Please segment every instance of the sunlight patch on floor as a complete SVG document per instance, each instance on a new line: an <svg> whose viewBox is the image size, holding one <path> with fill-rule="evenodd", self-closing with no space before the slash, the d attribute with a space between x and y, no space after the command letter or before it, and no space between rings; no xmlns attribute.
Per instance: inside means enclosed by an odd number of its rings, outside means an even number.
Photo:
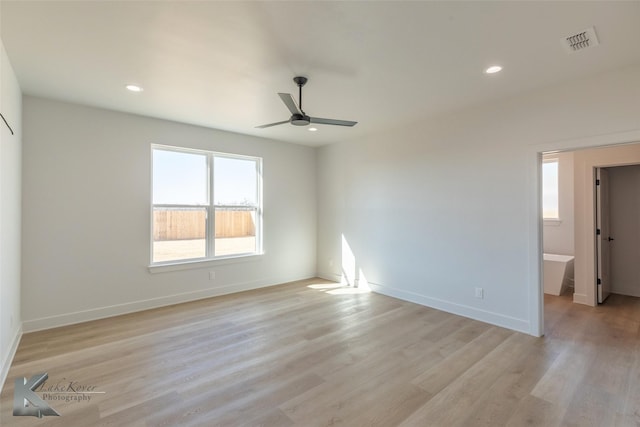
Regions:
<svg viewBox="0 0 640 427"><path fill-rule="evenodd" d="M322 290L329 289L333 289L342 287L343 285L339 283L327 283L325 284L315 284L309 285L306 287L313 289Z"/></svg>
<svg viewBox="0 0 640 427"><path fill-rule="evenodd" d="M341 235L341 261L340 265L341 269L340 282L321 283L311 284L306 287L317 290L333 295L350 295L372 293L369 283L354 254L344 234ZM334 268L333 260L329 258L328 263L329 267Z"/></svg>

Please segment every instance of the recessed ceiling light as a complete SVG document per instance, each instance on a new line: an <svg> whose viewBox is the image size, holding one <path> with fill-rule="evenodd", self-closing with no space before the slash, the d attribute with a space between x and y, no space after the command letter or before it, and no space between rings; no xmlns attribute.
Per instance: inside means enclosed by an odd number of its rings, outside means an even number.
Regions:
<svg viewBox="0 0 640 427"><path fill-rule="evenodd" d="M308 127L308 131L313 132L317 131L318 129L314 127L310 127L309 129Z"/></svg>
<svg viewBox="0 0 640 427"><path fill-rule="evenodd" d="M486 74L492 74L500 72L502 69L502 67L498 65L494 65L487 68L485 71Z"/></svg>
<svg viewBox="0 0 640 427"><path fill-rule="evenodd" d="M143 90L144 89L140 86L133 84L128 84L127 86L126 84L126 89L132 92L142 92Z"/></svg>

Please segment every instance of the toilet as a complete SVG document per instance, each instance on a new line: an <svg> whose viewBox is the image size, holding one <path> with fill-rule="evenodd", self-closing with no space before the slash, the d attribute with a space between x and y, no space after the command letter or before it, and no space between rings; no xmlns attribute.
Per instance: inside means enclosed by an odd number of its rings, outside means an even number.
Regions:
<svg viewBox="0 0 640 427"><path fill-rule="evenodd" d="M560 295L567 290L569 283L573 280L574 266L573 267L574 256L544 253L543 272L544 293L557 296Z"/></svg>

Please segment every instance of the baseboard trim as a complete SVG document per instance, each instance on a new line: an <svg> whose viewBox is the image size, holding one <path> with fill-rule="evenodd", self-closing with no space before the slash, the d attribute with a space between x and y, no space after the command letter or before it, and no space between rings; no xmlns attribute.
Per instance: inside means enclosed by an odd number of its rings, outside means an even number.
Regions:
<svg viewBox="0 0 640 427"><path fill-rule="evenodd" d="M573 293L573 302L576 303L593 306L593 304L589 302L589 300L586 294Z"/></svg>
<svg viewBox="0 0 640 427"><path fill-rule="evenodd" d="M49 329L156 308L239 292L273 286L284 283L312 278L314 276L306 276L273 280L266 280L252 281L161 297L59 315L24 321L19 334ZM451 313L525 333L530 334L530 326L528 321L491 312L484 310L439 299L408 291L373 283L369 283L371 290L378 293ZM340 282L342 277L336 274L319 272L315 277ZM14 348L13 353L17 348L17 341ZM573 301L578 302L575 295Z"/></svg>
<svg viewBox="0 0 640 427"><path fill-rule="evenodd" d="M23 321L23 331L27 333L96 320L177 304L183 303L250 290L257 289L310 278L314 276L304 276L306 277L282 278L278 279L249 281L195 291L154 298L93 309Z"/></svg>
<svg viewBox="0 0 640 427"><path fill-rule="evenodd" d="M528 321L492 312L435 298L430 297L416 293L382 285L369 282L369 286L372 291L388 296L411 302L454 314L513 330L527 334L532 335L530 325Z"/></svg>
<svg viewBox="0 0 640 427"><path fill-rule="evenodd" d="M23 333L22 327L20 325L15 333L8 352L5 356L4 354L0 366L0 394L2 391L9 372L12 363L16 353L17 349Z"/></svg>

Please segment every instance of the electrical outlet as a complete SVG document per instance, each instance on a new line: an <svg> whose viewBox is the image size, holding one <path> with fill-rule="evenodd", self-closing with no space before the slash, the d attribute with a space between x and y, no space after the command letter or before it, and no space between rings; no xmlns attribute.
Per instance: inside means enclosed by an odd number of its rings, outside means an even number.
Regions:
<svg viewBox="0 0 640 427"><path fill-rule="evenodd" d="M484 295L483 294L483 288L477 287L475 289L475 297L481 299L483 299Z"/></svg>
<svg viewBox="0 0 640 427"><path fill-rule="evenodd" d="M214 279L215 281L215 271L210 271L209 274L209 280L213 281Z"/></svg>

